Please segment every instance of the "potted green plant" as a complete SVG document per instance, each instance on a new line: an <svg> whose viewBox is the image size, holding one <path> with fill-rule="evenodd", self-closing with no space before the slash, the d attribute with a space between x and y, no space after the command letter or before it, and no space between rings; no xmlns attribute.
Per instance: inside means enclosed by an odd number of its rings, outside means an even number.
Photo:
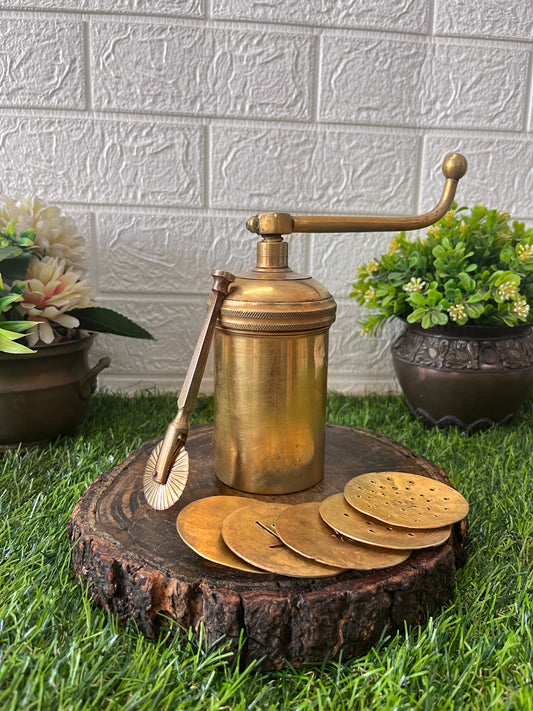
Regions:
<svg viewBox="0 0 533 711"><path fill-rule="evenodd" d="M36 197L15 202L0 195L0 446L45 440L73 430L83 419L86 413L88 397L95 390L97 373L109 365L109 358L103 358L91 369L88 364L88 352L97 331L139 338L153 338L147 331L117 312L96 305L88 281L83 278L82 258L84 241L72 219Z"/></svg>
<svg viewBox="0 0 533 711"><path fill-rule="evenodd" d="M403 232L393 238L388 252L360 267L351 294L359 304L373 311L360 322L362 334L373 335L387 320L397 317L405 322L404 330L392 345L394 369L410 409L428 424L442 426L457 425L469 431L510 420L529 395L533 384L533 309L533 230L516 221L510 224L510 216L504 212L480 206L458 209L457 205L428 230L425 236L410 238Z"/></svg>

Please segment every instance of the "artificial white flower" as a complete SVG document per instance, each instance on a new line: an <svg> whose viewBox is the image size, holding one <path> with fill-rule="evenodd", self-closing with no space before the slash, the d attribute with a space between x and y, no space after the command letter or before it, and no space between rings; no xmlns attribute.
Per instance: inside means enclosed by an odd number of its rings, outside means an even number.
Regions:
<svg viewBox="0 0 533 711"><path fill-rule="evenodd" d="M375 291L373 287L369 285L369 288L365 291L364 295L364 299L365 303L367 303L371 301L375 296Z"/></svg>
<svg viewBox="0 0 533 711"><path fill-rule="evenodd" d="M498 288L498 293L500 297L503 301L508 301L512 300L516 297L517 291L517 283L510 281L506 281L501 284Z"/></svg>
<svg viewBox="0 0 533 711"><path fill-rule="evenodd" d="M408 283L408 284L404 285L403 289L408 292L421 292L425 286L426 282L421 280L421 278L416 278L412 277Z"/></svg>
<svg viewBox="0 0 533 711"><path fill-rule="evenodd" d="M27 336L29 345L32 346L41 341L48 344L54 341L55 336L51 323L57 324L66 328L75 328L79 326L79 320L65 312L78 308L84 308L94 305L93 296L87 281L80 280L80 273L68 267L64 261L48 256L41 260L35 256L31 258L24 283L25 287L22 303L17 304L17 310L29 320L38 322L38 326L34 327Z"/></svg>
<svg viewBox="0 0 533 711"><path fill-rule="evenodd" d="M514 301L512 308L512 312L516 313L519 317L526 318L529 312L530 308L525 298L521 298Z"/></svg>
<svg viewBox="0 0 533 711"><path fill-rule="evenodd" d="M448 310L448 312L452 321L456 322L467 317L465 308L463 304L456 304L458 305L451 306Z"/></svg>
<svg viewBox="0 0 533 711"><path fill-rule="evenodd" d="M59 208L49 205L37 197L22 199L15 202L5 196L0 196L0 229L4 229L10 220L14 220L19 232L30 229L35 230L35 252L42 256L48 256L66 260L70 265L79 267L83 253L84 238L79 233L73 219L62 214Z"/></svg>
<svg viewBox="0 0 533 711"><path fill-rule="evenodd" d="M526 245L520 244L517 249L519 257L521 261L525 261L533 257L533 245Z"/></svg>

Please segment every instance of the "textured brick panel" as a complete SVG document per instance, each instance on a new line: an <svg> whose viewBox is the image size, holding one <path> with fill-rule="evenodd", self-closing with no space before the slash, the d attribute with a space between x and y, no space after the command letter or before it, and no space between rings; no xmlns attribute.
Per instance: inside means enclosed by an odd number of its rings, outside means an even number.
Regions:
<svg viewBox="0 0 533 711"><path fill-rule="evenodd" d="M0 158L3 169L4 191L38 193L48 200L127 204L182 205L201 206L203 192L202 177L198 168L202 160L202 129L186 126L160 125L149 123L103 121L74 119L38 119L5 117L0 120Z"/></svg>
<svg viewBox="0 0 533 711"><path fill-rule="evenodd" d="M104 292L125 291L138 294L140 287L145 294L209 294L212 284L211 273L213 269L223 269L236 274L250 271L255 265L257 237L245 229L245 218L216 218L197 215L180 216L145 214L133 214L127 215L101 211L98 215L96 224L99 261L99 287ZM303 264L306 245L304 240L293 241L290 247L290 265L294 271L304 270Z"/></svg>
<svg viewBox="0 0 533 711"><path fill-rule="evenodd" d="M459 204L471 206L478 204L505 210L514 216L524 218L533 217L533 142L515 138L501 139L490 136L486 138L463 138L458 141L456 136L426 137L424 152L425 159L422 177L421 205L423 209L430 207L435 195L439 192L442 176L439 166L443 156L451 150L458 150L466 156L469 164L467 175L460 181L456 199Z"/></svg>
<svg viewBox="0 0 533 711"><path fill-rule="evenodd" d="M99 0L9 0L1 4L3 9L50 10L99 11L113 13L127 13L144 14L148 16L163 15L177 17L204 17L203 0L148 0Z"/></svg>
<svg viewBox="0 0 533 711"><path fill-rule="evenodd" d="M401 321L396 320L386 326L378 336L364 337L358 333L359 326L358 321L364 315L362 307L358 306L352 299L348 301L339 301L337 305L337 321L332 327L330 333L329 372L334 375L344 375L349 374L355 381L363 379L371 383L373 378L391 380L393 371L390 349L391 343L402 327Z"/></svg>
<svg viewBox="0 0 533 711"><path fill-rule="evenodd" d="M100 304L116 310L134 320L149 330L157 340L153 341L134 339L117 336L100 334L98 338L98 351L107 353L113 360L107 375L126 373L137 373L165 375L171 373L186 373L205 315L205 298L192 298L185 302L158 300L108 299L99 299ZM181 387L181 382L176 382L176 388Z"/></svg>
<svg viewBox="0 0 533 711"><path fill-rule="evenodd" d="M0 106L27 106L43 108L57 108L82 109L85 105L83 54L83 34L82 23L65 20L60 21L29 19L0 19L0 79L1 83Z"/></svg>
<svg viewBox="0 0 533 711"><path fill-rule="evenodd" d="M175 17L204 17L203 0L149 0L149 3L145 0L85 0L91 10L95 10L113 13L137 13L149 16L159 15L163 15Z"/></svg>
<svg viewBox="0 0 533 711"><path fill-rule="evenodd" d="M310 119L312 55L312 38L299 35L241 31L219 31L195 27L181 27L173 25L119 24L106 22L92 24L92 49L95 60L93 75L95 107L106 110L151 111L159 113L251 117L289 118L296 120Z"/></svg>
<svg viewBox="0 0 533 711"><path fill-rule="evenodd" d="M483 37L488 37L533 40L533 5L530 0L512 0L512 2L503 2L499 0L463 0L457 3L451 3L447 0L435 0L435 18L434 25L436 34Z"/></svg>
<svg viewBox="0 0 533 711"><path fill-rule="evenodd" d="M430 45L423 41L402 41L383 39L326 37L324 43L320 117L328 121L414 126L452 126L519 130L523 127L526 101L529 54L525 49L494 47L475 44L441 43Z"/></svg>
<svg viewBox="0 0 533 711"><path fill-rule="evenodd" d="M437 44L432 79L431 94L423 97L422 113L429 116L431 125L437 127L454 126L487 129L521 130L524 126L528 76L529 52L515 47L510 48L490 47L479 44Z"/></svg>
<svg viewBox="0 0 533 711"><path fill-rule="evenodd" d="M421 98L430 73L429 62L429 45L423 42L398 41L386 39L352 37L348 39L332 36L324 37L320 117L325 120L353 123L369 123L387 125L415 125L420 123Z"/></svg>
<svg viewBox="0 0 533 711"><path fill-rule="evenodd" d="M351 292L357 267L387 251L392 236L391 233L361 233L345 234L318 234L310 236L312 248L311 257L311 275L322 282L335 298L347 298Z"/></svg>
<svg viewBox="0 0 533 711"><path fill-rule="evenodd" d="M212 205L222 207L249 209L254 213L269 210L284 210L300 214L304 211L317 212L391 213L408 212L413 208L416 191L416 171L418 147L418 139L410 136L347 132L310 132L275 129L250 129L227 127L216 127L213 132L212 183Z"/></svg>
<svg viewBox="0 0 533 711"><path fill-rule="evenodd" d="M40 10L85 10L89 9L89 4L90 0L7 0L2 3L2 9Z"/></svg>
<svg viewBox="0 0 533 711"><path fill-rule="evenodd" d="M325 26L346 27L353 27L421 33L429 30L431 11L430 3L423 0L396 0L392 2L377 2L373 0L315 0L288 0L284 2L274 2L270 0L212 0L212 16L219 18Z"/></svg>

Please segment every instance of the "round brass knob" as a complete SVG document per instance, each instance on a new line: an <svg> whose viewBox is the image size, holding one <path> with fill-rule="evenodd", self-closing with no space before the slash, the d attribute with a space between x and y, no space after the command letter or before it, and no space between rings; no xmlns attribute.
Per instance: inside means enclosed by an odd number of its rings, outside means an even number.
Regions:
<svg viewBox="0 0 533 711"><path fill-rule="evenodd" d="M459 180L465 175L468 165L466 158L461 153L450 153L444 159L442 167L442 172L447 179L452 179Z"/></svg>

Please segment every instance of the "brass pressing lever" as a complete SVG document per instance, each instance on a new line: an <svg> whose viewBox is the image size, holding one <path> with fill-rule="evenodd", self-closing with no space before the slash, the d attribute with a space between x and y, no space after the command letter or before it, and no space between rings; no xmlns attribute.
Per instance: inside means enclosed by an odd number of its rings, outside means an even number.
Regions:
<svg viewBox="0 0 533 711"><path fill-rule="evenodd" d="M189 469L189 461L185 446L189 430L189 421L191 413L195 406L215 329L217 319L221 305L228 292L228 288L235 278L230 272L215 269L212 274L213 278L212 293L206 317L191 360L178 400L178 412L167 428L164 438L153 451L147 463L144 476L144 489L146 500L151 507L157 510L164 510L171 507L180 497L186 485Z"/></svg>
<svg viewBox="0 0 533 711"><path fill-rule="evenodd" d="M440 200L434 208L428 212L417 216L396 217L348 216L298 216L294 217L287 213L262 213L250 218L247 222L248 230L260 235L281 235L299 232L354 232L414 230L429 226L444 216L451 206L454 198L458 181L463 177L467 170L467 159L459 153L451 153L445 157L441 168L446 179Z"/></svg>

